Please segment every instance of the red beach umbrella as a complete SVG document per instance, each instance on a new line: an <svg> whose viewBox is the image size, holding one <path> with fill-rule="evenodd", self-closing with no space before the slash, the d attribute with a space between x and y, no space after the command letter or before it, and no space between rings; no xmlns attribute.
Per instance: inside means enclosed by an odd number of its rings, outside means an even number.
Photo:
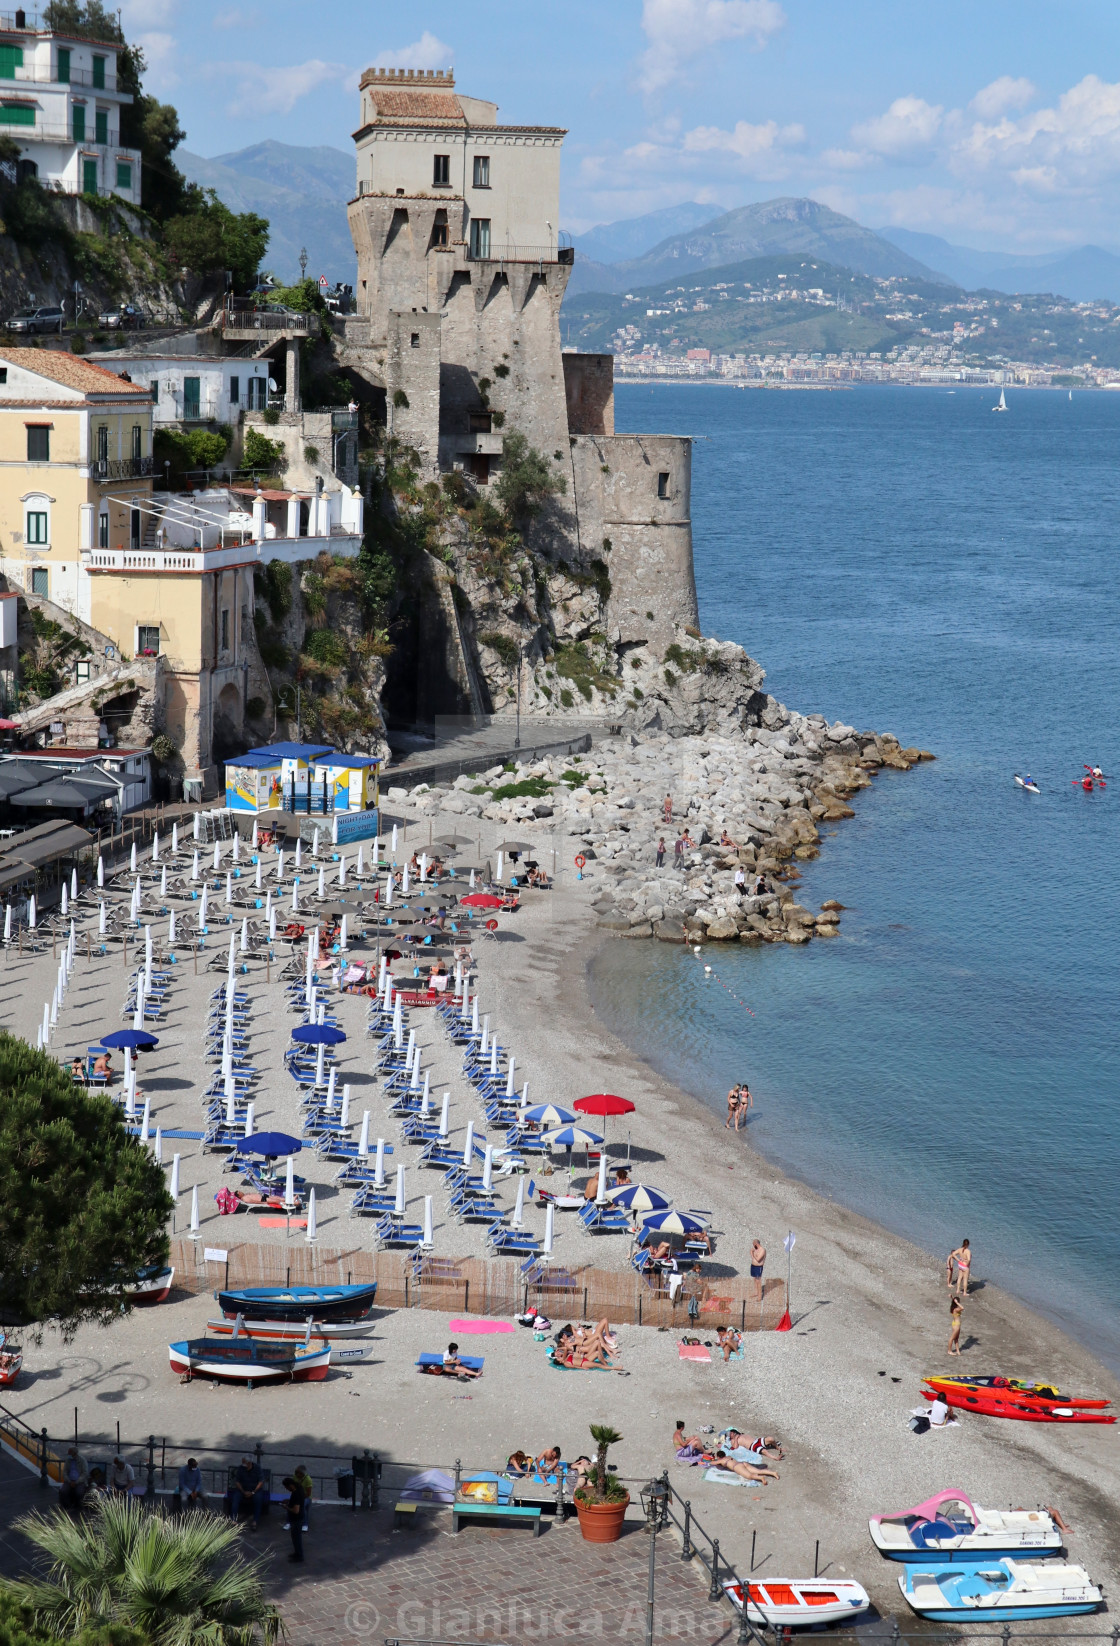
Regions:
<svg viewBox="0 0 1120 1646"><path fill-rule="evenodd" d="M573 1105L577 1111L602 1117L619 1115L634 1112L636 1105L631 1101L613 1094L599 1093L577 1099Z"/></svg>
<svg viewBox="0 0 1120 1646"><path fill-rule="evenodd" d="M488 893L472 893L460 899L460 906L480 908L500 908L503 904L503 899Z"/></svg>

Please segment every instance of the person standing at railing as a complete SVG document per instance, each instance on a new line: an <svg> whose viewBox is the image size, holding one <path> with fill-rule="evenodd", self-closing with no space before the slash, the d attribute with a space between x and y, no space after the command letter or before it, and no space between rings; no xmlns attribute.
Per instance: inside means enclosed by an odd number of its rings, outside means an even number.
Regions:
<svg viewBox="0 0 1120 1646"><path fill-rule="evenodd" d="M88 1467L76 1446L70 1446L62 1466L59 1499L60 1507L64 1510L79 1510L89 1487Z"/></svg>

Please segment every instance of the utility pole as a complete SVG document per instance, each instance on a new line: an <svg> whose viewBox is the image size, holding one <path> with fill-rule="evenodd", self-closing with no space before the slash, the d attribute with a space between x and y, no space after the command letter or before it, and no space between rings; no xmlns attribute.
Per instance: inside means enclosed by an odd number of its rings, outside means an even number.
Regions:
<svg viewBox="0 0 1120 1646"><path fill-rule="evenodd" d="M521 687L523 648L523 644L519 641L518 648L517 683L516 688L516 718L515 749L521 749L520 729Z"/></svg>
<svg viewBox="0 0 1120 1646"><path fill-rule="evenodd" d="M309 259L309 255L306 247L302 247L299 254L299 262L301 273L301 281L306 278L306 270Z"/></svg>

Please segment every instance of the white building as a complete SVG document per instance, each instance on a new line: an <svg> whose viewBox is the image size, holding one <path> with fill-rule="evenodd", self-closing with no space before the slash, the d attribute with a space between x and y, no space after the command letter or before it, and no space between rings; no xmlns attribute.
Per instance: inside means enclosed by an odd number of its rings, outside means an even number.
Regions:
<svg viewBox="0 0 1120 1646"><path fill-rule="evenodd" d="M270 360L161 353L144 354L131 352L98 357L112 362L112 369L125 370L134 384L153 390L153 420L155 428L209 421L236 424L242 411L264 410L268 403Z"/></svg>
<svg viewBox="0 0 1120 1646"><path fill-rule="evenodd" d="M135 206L141 203L141 152L120 146L120 113L123 105L132 103L132 94L117 88L117 45L28 26L24 11L15 11L14 18L0 15L0 131L20 143L21 163L46 186L71 194L115 195Z"/></svg>

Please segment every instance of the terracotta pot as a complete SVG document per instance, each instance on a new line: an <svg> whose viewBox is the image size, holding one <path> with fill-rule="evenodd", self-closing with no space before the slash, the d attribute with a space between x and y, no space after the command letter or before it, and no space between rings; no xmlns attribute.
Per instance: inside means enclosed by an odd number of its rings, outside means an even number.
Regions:
<svg viewBox="0 0 1120 1646"><path fill-rule="evenodd" d="M623 1521L630 1499L628 1495L606 1504L587 1504L576 1498L575 1505L582 1535L587 1542L608 1543L620 1540Z"/></svg>

